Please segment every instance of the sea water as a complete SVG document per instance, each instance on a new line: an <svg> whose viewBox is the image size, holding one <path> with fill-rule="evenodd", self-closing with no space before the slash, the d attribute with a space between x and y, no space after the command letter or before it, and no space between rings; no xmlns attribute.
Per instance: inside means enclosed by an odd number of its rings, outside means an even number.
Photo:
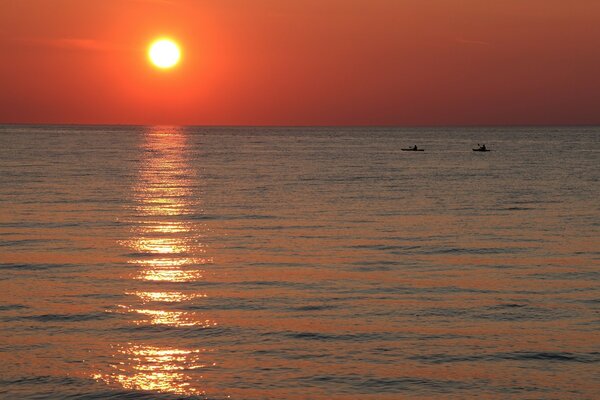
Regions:
<svg viewBox="0 0 600 400"><path fill-rule="evenodd" d="M600 216L599 203L600 127L543 128L244 128L77 126L17 126L0 126L0 397L8 399L320 399L481 398L588 399L599 398L600 329ZM425 152L399 151L415 144ZM481 143L492 152L472 152Z"/></svg>

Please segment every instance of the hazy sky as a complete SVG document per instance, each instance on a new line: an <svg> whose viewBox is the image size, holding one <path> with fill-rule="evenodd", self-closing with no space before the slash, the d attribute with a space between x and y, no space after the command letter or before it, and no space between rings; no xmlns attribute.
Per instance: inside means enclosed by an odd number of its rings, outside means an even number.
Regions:
<svg viewBox="0 0 600 400"><path fill-rule="evenodd" d="M600 124L600 0L141 0L0 0L0 122L237 125L333 125ZM166 34L179 42L183 52L182 64L166 72L152 67L146 57L147 46L155 38Z"/></svg>

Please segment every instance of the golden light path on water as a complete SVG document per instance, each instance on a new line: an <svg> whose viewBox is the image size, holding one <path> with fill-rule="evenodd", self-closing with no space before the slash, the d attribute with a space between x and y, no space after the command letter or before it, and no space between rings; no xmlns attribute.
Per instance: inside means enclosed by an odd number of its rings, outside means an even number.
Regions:
<svg viewBox="0 0 600 400"><path fill-rule="evenodd" d="M138 268L130 279L143 285L125 293L137 300L130 303L117 305L117 312L135 315L132 324L142 328L146 326L165 326L177 329L203 329L218 325L213 321L193 312L172 309L173 305L181 304L194 299L206 297L206 294L190 291L185 284L201 280L204 276L203 267L212 263L212 259L206 256L206 249L202 243L202 229L198 225L180 218L191 212L195 197L190 187L194 177L184 153L186 142L185 132L175 129L164 129L154 128L146 132L141 151L144 156L140 167L137 186L133 190L135 203L132 236L120 243L132 252L128 263ZM95 379L130 390L152 391L185 395L202 395L201 382L195 381L187 372L215 364L205 359L211 351L207 349L188 349L133 341L115 346L113 369L110 373L97 373L93 375ZM161 285L167 285L170 290L160 290ZM172 290L177 285L181 286L180 290Z"/></svg>
<svg viewBox="0 0 600 400"><path fill-rule="evenodd" d="M206 294L187 294L180 292L129 292L126 294L138 296L144 303L159 302L173 303L192 300L192 299L200 297L206 297Z"/></svg>
<svg viewBox="0 0 600 400"><path fill-rule="evenodd" d="M126 361L114 365L115 371L110 376L106 377L99 375L94 376L97 380L117 381L124 389L163 392L190 395L200 395L205 393L193 385L185 371L203 368L207 366L202 360L207 349L186 350L174 348L132 345L126 347L118 348L117 353L123 355Z"/></svg>

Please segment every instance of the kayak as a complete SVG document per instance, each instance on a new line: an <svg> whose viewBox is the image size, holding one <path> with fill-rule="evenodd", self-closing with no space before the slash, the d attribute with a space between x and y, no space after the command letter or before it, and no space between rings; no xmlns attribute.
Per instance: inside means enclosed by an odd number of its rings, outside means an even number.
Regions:
<svg viewBox="0 0 600 400"><path fill-rule="evenodd" d="M472 149L472 151L479 152L488 152L492 150L487 149Z"/></svg>
<svg viewBox="0 0 600 400"><path fill-rule="evenodd" d="M419 149L405 148L400 149L403 151L424 151L424 149Z"/></svg>

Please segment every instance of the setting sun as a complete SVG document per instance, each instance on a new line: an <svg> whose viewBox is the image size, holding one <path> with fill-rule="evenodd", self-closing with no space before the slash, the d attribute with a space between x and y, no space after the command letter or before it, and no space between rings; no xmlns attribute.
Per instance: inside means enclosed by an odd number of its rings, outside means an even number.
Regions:
<svg viewBox="0 0 600 400"><path fill-rule="evenodd" d="M178 64L181 55L179 47L175 42L169 39L161 39L152 43L148 51L148 56L150 60L156 67L164 69L170 68Z"/></svg>

